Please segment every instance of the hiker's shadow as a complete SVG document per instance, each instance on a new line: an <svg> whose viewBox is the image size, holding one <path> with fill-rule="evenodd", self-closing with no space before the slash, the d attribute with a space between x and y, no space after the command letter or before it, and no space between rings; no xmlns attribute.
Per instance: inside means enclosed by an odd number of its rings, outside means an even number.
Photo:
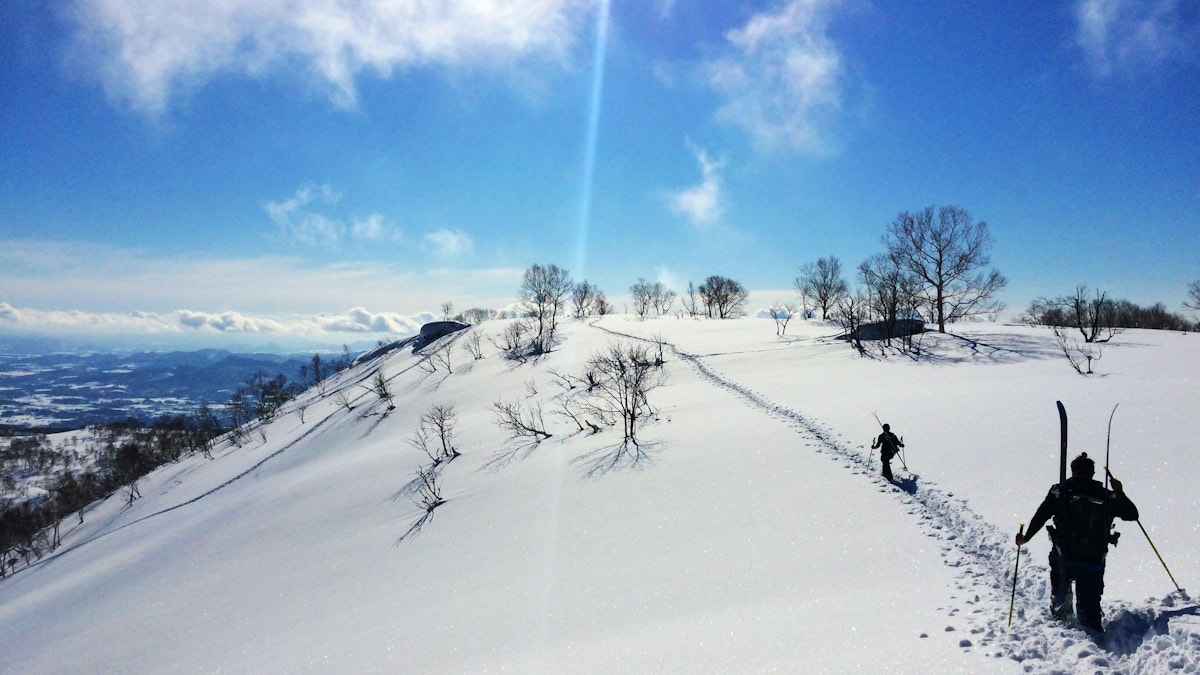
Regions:
<svg viewBox="0 0 1200 675"><path fill-rule="evenodd" d="M1166 611L1156 610L1151 608L1141 609L1123 609L1108 623L1103 645L1109 652L1119 655L1129 655L1141 649L1144 643L1160 636L1167 636L1173 633L1170 622L1171 618L1200 616L1200 607L1191 606Z"/></svg>
<svg viewBox="0 0 1200 675"><path fill-rule="evenodd" d="M909 494L915 494L917 490L917 485L919 476L915 474L910 474L910 475L892 480L893 484Z"/></svg>

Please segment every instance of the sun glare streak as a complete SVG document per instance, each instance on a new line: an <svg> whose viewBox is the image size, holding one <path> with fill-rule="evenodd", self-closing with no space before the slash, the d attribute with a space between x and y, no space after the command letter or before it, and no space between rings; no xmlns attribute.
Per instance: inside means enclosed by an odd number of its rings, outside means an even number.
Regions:
<svg viewBox="0 0 1200 675"><path fill-rule="evenodd" d="M585 134L585 145L576 251L571 269L580 281L586 278L586 265L598 130L602 99L610 4L610 0L600 0L598 7L588 116ZM555 589L559 556L559 546L562 538L560 519L562 488L568 479L569 463L561 459L557 468L559 479L553 493L547 497L551 501L547 525L547 540L543 562L542 622L535 648L540 659L550 634L550 619L555 613ZM580 355L576 351L569 356L573 365L579 362ZM575 350L575 345L568 345L568 349Z"/></svg>
<svg viewBox="0 0 1200 675"><path fill-rule="evenodd" d="M610 0L601 0L598 7L596 33L593 57L593 69L588 119L585 134L585 146L582 185L576 251L573 268L578 279L586 278L586 264L591 212L598 129L601 110L609 19Z"/></svg>

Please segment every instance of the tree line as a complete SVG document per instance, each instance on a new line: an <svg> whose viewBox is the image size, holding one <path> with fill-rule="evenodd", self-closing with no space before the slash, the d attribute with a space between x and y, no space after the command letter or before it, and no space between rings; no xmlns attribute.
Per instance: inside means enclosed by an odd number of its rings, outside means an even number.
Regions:
<svg viewBox="0 0 1200 675"><path fill-rule="evenodd" d="M1122 299L1114 299L1104 290L1092 290L1085 284L1079 284L1072 293L1054 297L1040 297L1032 301L1024 318L1030 324L1077 331L1086 343L1106 342L1122 330L1133 328L1165 330L1200 330L1200 322L1193 322L1183 315L1170 312L1163 303L1159 302L1147 307ZM1189 301L1185 301L1184 307L1200 311L1200 280L1189 285Z"/></svg>
<svg viewBox="0 0 1200 675"><path fill-rule="evenodd" d="M1007 279L990 265L990 251L994 243L986 223L974 220L966 209L955 206L932 207L900 213L888 226L881 240L885 250L860 263L856 270L856 288L847 283L841 261L833 255L805 264L793 282L802 299L799 307L789 303L771 308L778 321L799 311L807 315L810 300L823 319L839 321L856 347L863 350L861 336L880 338L890 345L893 338L902 338L901 348L912 348L911 336L922 331L926 321L944 333L947 324L975 316L996 314L1004 308L995 296L1007 286ZM1104 341L1123 328L1200 330L1200 323L1169 311L1161 302L1145 308L1129 301L1112 299L1103 290L1090 294L1086 285L1079 285L1073 294L1033 300L1025 317L1028 323L1080 330L1086 342ZM1200 280L1188 285L1185 307L1200 312Z"/></svg>
<svg viewBox="0 0 1200 675"><path fill-rule="evenodd" d="M867 258L857 266L857 287L847 283L841 261L834 255L805 264L793 282L802 299L801 311L807 314L810 299L823 320L837 320L860 351L864 334L884 339L903 338L903 348L911 347L911 335L921 332L926 321L936 325L939 332L945 332L947 324L978 315L997 313L1004 307L995 297L1007 284L1007 279L990 265L990 250L994 242L985 221L975 221L967 210L956 206L926 207L922 210L901 212L887 227L881 241L885 250Z"/></svg>

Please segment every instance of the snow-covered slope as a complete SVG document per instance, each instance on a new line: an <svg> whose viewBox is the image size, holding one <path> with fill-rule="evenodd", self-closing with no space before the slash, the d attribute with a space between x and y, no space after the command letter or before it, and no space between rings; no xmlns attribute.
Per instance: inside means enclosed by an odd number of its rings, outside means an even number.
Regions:
<svg viewBox="0 0 1200 675"><path fill-rule="evenodd" d="M1142 510L1142 522L1182 586L1200 579L1195 439L1200 436L1200 336L1128 331L1107 347L1092 378L1073 372L1046 330L991 325L955 326L957 336L925 336L922 357L860 358L826 324L793 322L781 339L770 321L635 320L619 316L566 324L561 345L547 357L526 364L501 359L485 338L482 361L456 348L451 368L428 373L408 350L395 351L340 374L322 396L312 390L242 444L162 468L139 483L142 497L127 507L119 495L66 522L63 547L0 583L0 672L342 671L437 672L747 672L1200 672L1200 608L1174 587L1136 524L1124 523L1122 544L1110 554L1105 605L1110 634L1100 645L1081 631L1048 621L1044 534L1022 554L1013 626L1006 626L1016 552L1011 537L1057 478L1057 398L1072 415L1071 449L1103 458L1107 417L1117 403L1110 466ZM621 454L620 431L585 434L554 412L562 374L581 375L585 361L620 334L666 340L668 383L649 394L658 416L640 431L642 454ZM412 479L431 460L408 442L430 404L455 406L460 456L440 468L443 503L428 516L415 502ZM509 440L491 408L497 400L541 403L551 438L535 445ZM895 463L907 491L882 482L868 443L877 430L874 412L905 437L908 474ZM380 366L395 397L393 411L370 388Z"/></svg>

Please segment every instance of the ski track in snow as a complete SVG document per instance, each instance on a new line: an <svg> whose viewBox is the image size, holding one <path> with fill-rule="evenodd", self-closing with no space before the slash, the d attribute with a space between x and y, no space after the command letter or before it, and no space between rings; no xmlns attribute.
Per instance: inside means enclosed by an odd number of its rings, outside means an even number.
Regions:
<svg viewBox="0 0 1200 675"><path fill-rule="evenodd" d="M1015 659L1027 673L1200 673L1200 608L1182 591L1140 605L1106 602L1106 633L1099 642L1083 630L1049 619L1049 567L1034 563L1024 554L1017 576L1015 605L1011 628L1007 624L1017 555L1011 534L1003 532L974 512L964 500L944 491L912 474L891 485L869 468L870 456L839 441L835 432L799 412L774 403L753 390L723 377L696 355L685 352L670 342L661 343L714 386L729 391L748 405L791 426L814 442L806 444L877 484L883 490L891 490L912 515L918 519L925 534L941 543L943 563L956 571L956 584L946 611L951 620L945 630L966 633L958 645L965 651L977 650L990 657ZM645 342L659 342L594 325L612 335Z"/></svg>

